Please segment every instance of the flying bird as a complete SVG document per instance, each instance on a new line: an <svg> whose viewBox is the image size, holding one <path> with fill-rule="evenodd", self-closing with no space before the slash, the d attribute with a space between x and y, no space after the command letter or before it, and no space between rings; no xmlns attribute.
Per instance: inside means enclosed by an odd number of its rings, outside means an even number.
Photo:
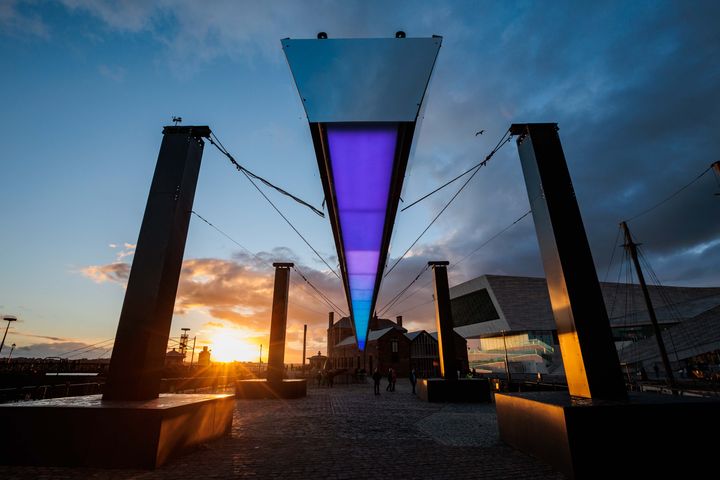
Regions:
<svg viewBox="0 0 720 480"><path fill-rule="evenodd" d="M475 136L481 135L486 131L483 129L475 133Z"/></svg>

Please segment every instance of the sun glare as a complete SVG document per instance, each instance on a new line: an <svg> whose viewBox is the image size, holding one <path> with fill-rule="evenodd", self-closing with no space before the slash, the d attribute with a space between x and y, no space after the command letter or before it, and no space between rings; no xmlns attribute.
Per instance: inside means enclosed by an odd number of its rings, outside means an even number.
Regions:
<svg viewBox="0 0 720 480"><path fill-rule="evenodd" d="M240 332L230 329L221 329L212 334L210 347L211 351L211 360L219 362L246 361L257 361L259 357L259 346L249 342Z"/></svg>

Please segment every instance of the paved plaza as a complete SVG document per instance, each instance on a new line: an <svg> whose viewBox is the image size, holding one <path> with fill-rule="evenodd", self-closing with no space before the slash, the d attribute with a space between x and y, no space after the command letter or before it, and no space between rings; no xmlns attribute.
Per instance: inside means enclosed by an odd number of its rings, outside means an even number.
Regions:
<svg viewBox="0 0 720 480"><path fill-rule="evenodd" d="M209 478L358 479L366 478L419 479L562 479L561 475L536 460L499 443L494 405L477 404L473 405L427 404L412 395L406 379L399 379L396 392L386 392L383 382L380 396L373 396L372 384L352 385L336 385L333 389L309 387L307 398L288 401L238 400L231 435L174 460L154 471L0 466L0 479L149 479ZM58 441L62 442L62 432L58 432Z"/></svg>

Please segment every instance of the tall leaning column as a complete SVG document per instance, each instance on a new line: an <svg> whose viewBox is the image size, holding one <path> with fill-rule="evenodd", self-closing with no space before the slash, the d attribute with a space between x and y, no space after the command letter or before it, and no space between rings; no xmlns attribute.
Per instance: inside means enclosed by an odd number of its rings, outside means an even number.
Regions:
<svg viewBox="0 0 720 480"><path fill-rule="evenodd" d="M168 126L163 129L163 138L138 239L115 340L107 382L104 388L103 400L149 400L158 396L187 235L204 145L203 138L208 137L211 130L206 126Z"/></svg>
<svg viewBox="0 0 720 480"><path fill-rule="evenodd" d="M576 197L558 133L558 125L554 123L512 124L511 133L518 136L517 145L530 203L562 354L570 395L584 398L620 400L627 398L625 385L613 339L608 316Z"/></svg>
<svg viewBox="0 0 720 480"><path fill-rule="evenodd" d="M275 275L270 337L268 356L267 382L274 383L282 382L284 375L284 357L287 323L290 269L295 265L292 263L272 263L275 268Z"/></svg>
<svg viewBox="0 0 720 480"><path fill-rule="evenodd" d="M432 261L427 263L433 269L433 277L435 301L436 323L438 335L438 341L440 368L441 375L445 380L452 381L458 379L458 369L454 335L454 328L452 317L447 269L448 261Z"/></svg>

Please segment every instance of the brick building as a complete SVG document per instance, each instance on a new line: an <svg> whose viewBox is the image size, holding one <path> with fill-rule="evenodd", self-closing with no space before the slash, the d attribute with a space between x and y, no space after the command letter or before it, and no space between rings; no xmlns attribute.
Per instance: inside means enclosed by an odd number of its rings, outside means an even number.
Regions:
<svg viewBox="0 0 720 480"><path fill-rule="evenodd" d="M394 368L399 376L407 376L412 368L416 368L416 374L420 377L439 377L439 363L437 335L425 331L409 332L402 326L402 317L398 316L396 322L387 319L377 318L372 319L364 353L358 350L350 319L346 316L335 323L331 312L328 329L328 343L329 361L332 368L353 370L357 368L371 372L378 367L383 374L390 368ZM465 370L468 364L467 344L464 338L456 333L455 338L459 361Z"/></svg>

